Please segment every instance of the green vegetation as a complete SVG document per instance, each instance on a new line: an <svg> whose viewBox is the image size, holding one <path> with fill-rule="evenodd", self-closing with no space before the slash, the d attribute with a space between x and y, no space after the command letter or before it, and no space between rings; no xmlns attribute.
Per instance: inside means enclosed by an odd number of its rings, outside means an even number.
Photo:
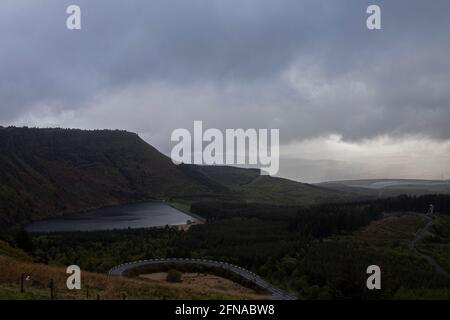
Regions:
<svg viewBox="0 0 450 320"><path fill-rule="evenodd" d="M409 197L354 203L319 205L306 208L232 202L200 202L193 204L191 210L205 217L208 222L203 225L194 225L187 232L173 229L151 229L35 235L33 239L34 253L42 259L66 264L77 263L85 270L104 271L122 262L153 258L177 257L184 258L206 258L233 263L253 271L278 286L296 292L302 299L344 299L348 298L367 299L430 298L439 298L447 296L450 289L450 280L436 273L431 265L416 252L409 249L408 245L418 227L422 226L424 218L407 214L387 214L391 212L423 211L431 203L435 203L437 210L443 213L449 213L448 198L439 196L432 198L428 196L424 198ZM383 271L382 291L368 291L365 286L367 265L378 264ZM436 228L443 228L441 222Z"/></svg>
<svg viewBox="0 0 450 320"><path fill-rule="evenodd" d="M0 285L0 300L45 300L49 299L49 295L47 291L42 289L32 289L25 291L27 292L22 293L19 286L11 286L13 285L8 286Z"/></svg>
<svg viewBox="0 0 450 320"><path fill-rule="evenodd" d="M0 230L6 231L34 220L101 207L152 199L168 200L172 202L189 204L200 200L245 201L273 202L279 204L308 204L341 197L339 192L283 179L260 176L259 170L224 167L207 167L188 165L174 165L170 159L142 140L135 134L124 131L98 130L91 131L68 129L0 128L0 226Z"/></svg>
<svg viewBox="0 0 450 320"><path fill-rule="evenodd" d="M22 250L18 248L14 247L7 242L2 240L0 240L0 255L4 255L22 260L28 261L32 261L33 259L32 257Z"/></svg>
<svg viewBox="0 0 450 320"><path fill-rule="evenodd" d="M96 131L14 128L0 128L0 227L1 233L0 258L2 265L0 295L15 297L18 272L31 271L40 275L31 293L37 299L48 284L47 272L61 281L62 288L66 274L53 266L77 264L85 271L104 273L114 266L125 262L153 258L208 258L236 264L253 271L278 286L296 292L303 299L348 299L444 298L449 296L450 280L436 273L432 266L417 252L409 248L408 244L424 220L419 217L399 213L417 212L424 213L432 203L437 214L434 225L417 245L418 250L431 256L445 268L450 271L450 195L404 196L375 200L371 193L357 191L347 186L342 191L261 175L259 170L226 167L178 166L134 134L123 131ZM173 228L41 234L28 235L21 227L29 221L102 206L148 200L161 199L204 218L207 224L192 225L187 232ZM120 298L120 291L136 292L134 298L205 298L205 293L177 291L173 288L154 288L128 279L116 280L113 291L109 291L105 278L94 274L91 278L105 297ZM368 291L365 287L366 267L373 264L379 265L383 272L382 291ZM43 263L49 266L34 264L25 265L9 260L5 256ZM210 293L207 298L222 298L224 293Z"/></svg>
<svg viewBox="0 0 450 320"><path fill-rule="evenodd" d="M48 263L58 263L66 265L77 264L84 270L96 272L106 272L112 267L130 261L171 256L173 251L170 244L181 233L174 228L148 230L142 229L89 232L59 233L38 235L33 237L34 255L41 261Z"/></svg>
<svg viewBox="0 0 450 320"><path fill-rule="evenodd" d="M434 219L433 224L428 233L424 237L418 244L418 249L422 252L432 257L445 269L450 271L450 216L437 216Z"/></svg>
<svg viewBox="0 0 450 320"><path fill-rule="evenodd" d="M194 194L211 194L208 187L192 178L172 163L170 159L162 154L142 140L135 134L123 131L98 130L94 131L51 129L10 128L0 128L0 147L2 151L0 160L0 227L9 227L32 220L92 208L155 198L166 198L173 195L186 196Z"/></svg>
<svg viewBox="0 0 450 320"><path fill-rule="evenodd" d="M409 243L414 237L416 233L427 221L425 217L403 213L398 214L386 214L384 219L372 223L366 228L355 233L355 237L358 241L363 242L380 245L384 245L388 246L393 245L397 247L402 246L409 250Z"/></svg>

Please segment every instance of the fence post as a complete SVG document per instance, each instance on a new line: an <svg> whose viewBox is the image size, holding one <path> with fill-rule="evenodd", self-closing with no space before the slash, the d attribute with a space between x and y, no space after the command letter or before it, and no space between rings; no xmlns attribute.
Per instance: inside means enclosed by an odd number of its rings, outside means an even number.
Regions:
<svg viewBox="0 0 450 320"><path fill-rule="evenodd" d="M20 282L20 292L23 293L24 293L24 273L21 273Z"/></svg>
<svg viewBox="0 0 450 320"><path fill-rule="evenodd" d="M50 290L50 299L53 300L54 298L54 280L52 279L51 278L49 286Z"/></svg>

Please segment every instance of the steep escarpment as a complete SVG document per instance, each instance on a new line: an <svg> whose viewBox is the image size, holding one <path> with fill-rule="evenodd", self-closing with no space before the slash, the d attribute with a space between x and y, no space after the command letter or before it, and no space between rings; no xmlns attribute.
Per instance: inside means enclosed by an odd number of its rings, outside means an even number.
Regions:
<svg viewBox="0 0 450 320"><path fill-rule="evenodd" d="M58 213L82 210L88 208L154 198L161 199L173 196L186 196L212 193L210 186L187 174L178 166L174 165L170 159L139 138L137 134L121 131L97 130L93 131L58 129L11 128L0 128L0 224L7 225L53 215Z"/></svg>

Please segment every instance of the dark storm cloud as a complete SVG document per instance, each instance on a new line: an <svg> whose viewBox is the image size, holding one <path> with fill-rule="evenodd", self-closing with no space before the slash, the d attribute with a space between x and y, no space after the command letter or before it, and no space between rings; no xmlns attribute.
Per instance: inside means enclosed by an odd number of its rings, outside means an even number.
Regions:
<svg viewBox="0 0 450 320"><path fill-rule="evenodd" d="M86 108L95 108L92 101L99 92L107 96L135 86L143 86L142 93L164 86L167 97L178 94L179 112L185 115L185 127L191 124L190 114L200 115L214 125L261 127L275 124L281 128L284 141L336 133L341 134L347 139L361 139L385 134L390 135L421 134L450 140L450 64L447 56L450 48L450 2L445 0L425 1L400 1L236 0L135 0L131 1L95 0L62 1L58 0L3 0L0 4L0 124L7 124L27 113L39 112L45 106L56 116L63 111L72 110L77 114ZM365 27L366 9L370 3L382 6L383 30L370 33ZM65 9L71 3L82 7L82 31L68 31L65 27ZM161 98L158 106L150 105L146 113L141 108L136 118L164 118L166 111L177 112L177 106L163 106L165 99ZM203 87L211 88L215 98L205 100L207 105L193 106ZM167 130L184 123L179 121L174 124L159 121L150 124L156 129ZM134 106L131 101L120 100L132 112ZM135 119L130 118L125 126L132 130ZM112 106L107 119L114 118L115 110ZM103 121L91 125L106 126ZM201 88L188 91L182 88ZM153 89L146 90L144 84Z"/></svg>

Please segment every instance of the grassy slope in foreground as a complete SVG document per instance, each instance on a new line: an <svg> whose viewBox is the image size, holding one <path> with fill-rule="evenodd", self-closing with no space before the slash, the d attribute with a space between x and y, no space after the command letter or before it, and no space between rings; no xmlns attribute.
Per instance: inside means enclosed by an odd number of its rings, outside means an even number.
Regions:
<svg viewBox="0 0 450 320"><path fill-rule="evenodd" d="M48 285L52 278L54 282L56 299L87 299L86 294L86 286L89 285L90 299L96 299L98 294L101 299L122 299L124 292L128 299L169 299L173 300L186 299L260 299L261 296L249 294L240 294L230 293L225 290L197 288L176 285L168 283L152 283L146 280L107 276L107 275L85 272L82 273L82 290L68 290L66 286L67 275L65 267L51 266L27 262L4 256L0 256L0 299L49 299L50 295L50 291ZM25 282L25 293L20 293L19 279L22 273L31 275L31 280Z"/></svg>

